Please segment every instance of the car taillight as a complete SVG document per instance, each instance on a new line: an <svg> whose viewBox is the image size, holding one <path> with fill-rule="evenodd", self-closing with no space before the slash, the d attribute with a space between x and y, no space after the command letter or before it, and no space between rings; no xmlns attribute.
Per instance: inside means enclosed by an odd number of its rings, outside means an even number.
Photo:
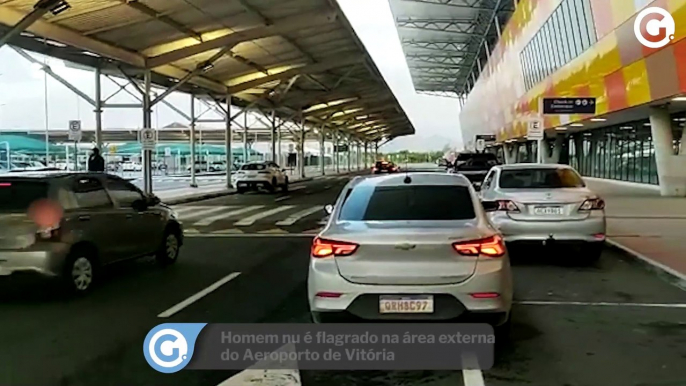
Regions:
<svg viewBox="0 0 686 386"><path fill-rule="evenodd" d="M59 241L61 238L61 231L59 225L54 227L49 227L39 228L36 233L37 239L43 241Z"/></svg>
<svg viewBox="0 0 686 386"><path fill-rule="evenodd" d="M459 242L452 244L453 247L459 254L467 256L476 256L483 255L491 257L502 257L505 253L505 246L501 237L497 235L487 238L478 240Z"/></svg>
<svg viewBox="0 0 686 386"><path fill-rule="evenodd" d="M353 254L357 250L359 246L353 243L316 238L313 243L311 250L312 256L316 258L323 258L335 256L348 256Z"/></svg>
<svg viewBox="0 0 686 386"><path fill-rule="evenodd" d="M593 199L589 199L585 201L584 202L580 207L579 210L582 211L599 210L603 210L605 207L605 201L599 198L595 198Z"/></svg>
<svg viewBox="0 0 686 386"><path fill-rule="evenodd" d="M516 204L512 201L508 200L498 200L497 202L499 206L497 211L501 211L518 213L521 211L520 210Z"/></svg>

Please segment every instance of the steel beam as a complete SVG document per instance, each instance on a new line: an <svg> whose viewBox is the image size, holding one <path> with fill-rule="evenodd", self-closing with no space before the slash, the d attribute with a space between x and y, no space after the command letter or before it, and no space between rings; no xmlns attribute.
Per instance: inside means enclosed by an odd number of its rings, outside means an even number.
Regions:
<svg viewBox="0 0 686 386"><path fill-rule="evenodd" d="M271 25L258 27L232 33L225 36L171 51L163 53L156 53L155 50L148 51L151 57L147 58L146 65L149 68L154 68L205 52L216 49L223 49L227 47L231 48L241 43L271 36L292 32L303 28L305 25L309 27L331 23L336 20L336 13L329 11L320 11L322 10L303 14L278 21Z"/></svg>
<svg viewBox="0 0 686 386"><path fill-rule="evenodd" d="M21 56L32 63L39 65L44 72L63 85L94 107L96 106L95 100L74 86L66 80L54 72L52 70L49 66L39 61L34 58L29 54L22 49L17 47L12 46L11 48ZM0 13L3 11L0 9Z"/></svg>
<svg viewBox="0 0 686 386"><path fill-rule="evenodd" d="M331 69L359 63L363 60L358 57L349 57L344 59L338 58L333 58L319 63L307 65L266 76L233 85L229 87L229 92L233 94L251 89L274 81L286 79L299 75L325 72Z"/></svg>
<svg viewBox="0 0 686 386"><path fill-rule="evenodd" d="M233 160L232 147L231 110L231 106L232 96L229 94L227 94L226 99L226 110L227 112L225 122L226 122L225 133L225 148L227 169L226 170L226 177L227 181L226 183L227 189L232 189L232 172Z"/></svg>
<svg viewBox="0 0 686 386"><path fill-rule="evenodd" d="M145 72L143 102L143 128L152 128L152 106L150 102L151 84L151 73L149 70ZM153 190L152 161L152 150L143 150L143 167L144 189L145 193L152 194Z"/></svg>
<svg viewBox="0 0 686 386"><path fill-rule="evenodd" d="M105 43L101 41L87 37L77 32L42 19L38 19L29 27L26 30L39 36L46 38L55 40L70 46L76 47L88 51L138 67L145 67L145 59L143 55ZM0 24L11 25L15 25L29 13L4 5L0 5Z"/></svg>
<svg viewBox="0 0 686 386"><path fill-rule="evenodd" d="M195 102L195 95L191 93L190 96L191 97L190 102L190 160L191 174L191 178L190 187L197 188L196 175L196 125Z"/></svg>
<svg viewBox="0 0 686 386"><path fill-rule="evenodd" d="M480 3L477 1L471 1L471 2L463 0L402 0L407 2L431 5L443 5L455 8L467 9L477 11L489 11L493 9L487 6L477 5Z"/></svg>
<svg viewBox="0 0 686 386"><path fill-rule="evenodd" d="M95 107L95 124L96 148L102 150L102 115L103 111L102 107L101 90L101 69L99 65L95 69Z"/></svg>
<svg viewBox="0 0 686 386"><path fill-rule="evenodd" d="M108 108L140 108L144 107L144 105L139 103L121 103L117 104L111 103L106 103L101 107Z"/></svg>

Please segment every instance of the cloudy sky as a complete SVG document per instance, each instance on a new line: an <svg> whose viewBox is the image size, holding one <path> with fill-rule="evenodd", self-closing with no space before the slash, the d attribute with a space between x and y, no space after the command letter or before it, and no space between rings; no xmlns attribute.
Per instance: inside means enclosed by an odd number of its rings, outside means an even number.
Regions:
<svg viewBox="0 0 686 386"><path fill-rule="evenodd" d="M459 104L455 99L415 94L387 0L338 0L342 7L388 83L413 123L417 132L415 136L399 138L384 147L385 151L406 149L413 150L440 150L445 144L460 145L459 124ZM0 129L20 129L24 128L41 129L46 127L44 76L42 72L7 46L0 49L0 89L8 91L0 94ZM47 78L48 109L47 116L48 125L53 128L66 128L68 120L81 119L84 127L94 127L94 118L91 106L51 78ZM53 70L89 95L94 95L93 73L65 67L61 61L46 59ZM140 128L143 114L133 109L106 109L103 118L104 127L131 128ZM153 112L153 125L163 126L176 121L184 122L183 118L163 104ZM167 99L186 112L189 103L188 96L176 93ZM131 103L136 101L126 94L122 93L110 99L110 103ZM103 95L107 96L119 88L106 79L103 83Z"/></svg>

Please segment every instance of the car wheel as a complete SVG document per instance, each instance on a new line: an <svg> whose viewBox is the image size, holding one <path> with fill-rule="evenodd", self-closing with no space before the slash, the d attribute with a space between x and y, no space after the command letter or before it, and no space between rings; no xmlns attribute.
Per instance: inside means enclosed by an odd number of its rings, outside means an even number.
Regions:
<svg viewBox="0 0 686 386"><path fill-rule="evenodd" d="M494 332L497 345L498 344L509 339L511 331L512 309L508 314L507 319L504 323L500 325L494 326Z"/></svg>
<svg viewBox="0 0 686 386"><path fill-rule="evenodd" d="M86 249L77 249L70 254L65 265L65 270L63 278L66 289L73 294L84 294L90 292L94 284L96 276L96 260L93 253Z"/></svg>
<svg viewBox="0 0 686 386"><path fill-rule="evenodd" d="M288 192L289 190L289 184L288 177L285 177L284 182L284 184L282 186L282 191L284 192Z"/></svg>
<svg viewBox="0 0 686 386"><path fill-rule="evenodd" d="M277 184L277 182L275 178L272 178L271 183L267 188L270 193L273 193L275 191Z"/></svg>
<svg viewBox="0 0 686 386"><path fill-rule="evenodd" d="M582 255L585 262L589 264L594 264L599 261L604 249L604 243L592 243L585 245L582 249Z"/></svg>
<svg viewBox="0 0 686 386"><path fill-rule="evenodd" d="M164 237L161 245L159 249L156 254L156 259L159 264L165 266L173 264L178 260L178 256L180 251L180 241L179 236L176 231L171 230L167 230Z"/></svg>
<svg viewBox="0 0 686 386"><path fill-rule="evenodd" d="M241 187L237 187L236 191L237 191L238 194L244 194L245 192L245 188Z"/></svg>

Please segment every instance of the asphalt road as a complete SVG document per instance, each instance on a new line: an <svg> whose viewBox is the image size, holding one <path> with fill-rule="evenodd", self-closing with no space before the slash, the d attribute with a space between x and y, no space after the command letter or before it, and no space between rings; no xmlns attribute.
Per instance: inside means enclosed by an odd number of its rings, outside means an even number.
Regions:
<svg viewBox="0 0 686 386"><path fill-rule="evenodd" d="M0 282L0 385L167 386L217 386L235 372L219 371L184 371L169 375L154 372L147 364L142 354L143 339L152 327L166 322L252 323L309 323L306 289L308 254L311 238L308 231L316 229L324 215L320 210L288 226L275 226L296 211L333 202L346 179L317 179L290 193L233 195L189 205L186 214L216 208L215 212L183 221L191 231L177 264L161 270L151 259L122 264L106 274L100 286L86 298L66 298L41 285L27 287ZM513 256L517 305L513 307L513 328L510 340L498 348L495 368L483 372L487 386L551 385L660 386L686 384L686 293L607 249L597 265L590 267L575 265L572 258L557 251L536 251L527 256ZM303 386L452 386L465 384L460 371L380 372L359 372L301 371ZM166 319L157 316L218 281L238 271L240 275ZM263 206L258 210L221 218L208 225L191 226L202 219L253 206ZM249 226L235 225L250 216L287 205L296 207L257 219ZM280 228L285 234L260 233Z"/></svg>

